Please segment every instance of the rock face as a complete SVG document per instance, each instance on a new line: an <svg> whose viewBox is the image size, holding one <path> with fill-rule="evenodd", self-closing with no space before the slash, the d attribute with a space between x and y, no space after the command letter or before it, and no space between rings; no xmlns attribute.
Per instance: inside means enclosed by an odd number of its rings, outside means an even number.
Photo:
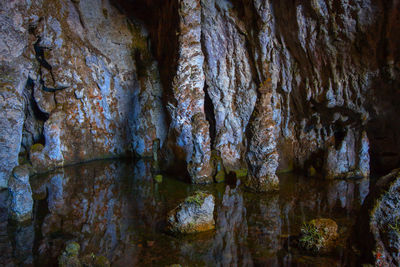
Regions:
<svg viewBox="0 0 400 267"><path fill-rule="evenodd" d="M201 8L199 2L195 0L180 0L179 15L180 22L179 31L179 54L177 72L172 85L174 104L169 104L169 108L172 119L172 123L170 127L170 136L174 141L172 145L178 153L176 155L178 159L185 160L188 165L188 170L193 183L203 183L212 182L212 169L210 163L211 152L210 147L209 125L206 119L204 111L204 79L203 65L204 57L201 48L200 40L201 36Z"/></svg>
<svg viewBox="0 0 400 267"><path fill-rule="evenodd" d="M29 169L25 166L19 166L13 169L13 176L10 178L8 187L10 200L10 214L11 218L17 221L23 222L31 219L32 215L33 205L32 192L31 187L29 181Z"/></svg>
<svg viewBox="0 0 400 267"><path fill-rule="evenodd" d="M399 193L400 187L400 169L396 169L387 175L380 178L377 182L373 191L367 197L362 208L363 208L356 225L356 238L358 238L363 254L363 261L373 263L377 266L398 266L400 263L399 249L400 251L400 197Z"/></svg>
<svg viewBox="0 0 400 267"><path fill-rule="evenodd" d="M260 92L260 96L257 100L256 107L254 113L254 118L249 127L249 132L250 138L247 155L247 160L249 167L249 172L246 183L247 186L258 191L271 191L279 189L279 181L276 173L279 163L278 161L279 155L276 148L275 123L273 119L272 98L270 79L268 79L259 90Z"/></svg>
<svg viewBox="0 0 400 267"><path fill-rule="evenodd" d="M222 168L228 172L248 168L251 187L264 192L275 188L278 183L275 171L306 170L328 178L346 178L369 175L371 165L375 171L386 171L400 163L400 140L397 134L400 123L392 119L399 111L400 88L399 2L395 0L360 1L334 0L305 1L243 0L137 0L39 1L18 0L0 3L0 67L0 116L6 119L0 120L0 187L6 187L11 170L19 163L29 159L38 173L60 166L99 158L114 157L133 153L142 157L151 156L154 143L159 142L166 168L184 170L194 183L210 183L215 172L211 156L213 149L221 156ZM267 81L269 90L262 92Z"/></svg>
<svg viewBox="0 0 400 267"><path fill-rule="evenodd" d="M187 234L194 233L211 230L215 228L215 222L213 217L214 207L214 197L210 194L199 191L192 195L186 198L183 203L171 211L169 212L167 220L168 226L168 230L174 233L180 233Z"/></svg>
<svg viewBox="0 0 400 267"><path fill-rule="evenodd" d="M163 106L161 102L161 87L157 63L152 59L146 32L141 24L128 19L107 1L21 1L1 3L2 36L3 46L9 50L1 52L2 75L1 80L1 111L6 119L1 121L1 134L0 186L5 188L11 169L18 164L18 153L29 159L37 172L68 164L99 158L120 156L134 151L141 156L151 156L153 141L158 139L162 147L167 131Z"/></svg>

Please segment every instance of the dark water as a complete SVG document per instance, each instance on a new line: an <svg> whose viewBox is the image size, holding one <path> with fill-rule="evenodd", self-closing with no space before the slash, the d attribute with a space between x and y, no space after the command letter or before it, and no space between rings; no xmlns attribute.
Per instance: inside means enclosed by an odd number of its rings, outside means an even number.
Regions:
<svg viewBox="0 0 400 267"><path fill-rule="evenodd" d="M348 239L360 205L368 193L369 180L345 181L341 180L325 181L300 177L292 174L280 175L281 189L279 193L271 194L254 194L232 185L227 190L227 184L216 184L205 186L194 186L166 176L160 185L152 179L150 162L142 161L131 163L120 161L101 161L65 168L53 173L31 178L31 182L35 200L33 224L17 225L7 222L6 191L0 193L0 266L26 265L45 266L57 265L57 260L67 241L77 241L81 247L80 255L94 254L106 256L113 266L166 266L179 263L183 266L348 266L354 264L355 255ZM200 234L185 236L172 236L164 231L166 213L173 208L189 194L198 189L203 189L213 193L217 200L214 216L216 220L216 230ZM338 223L340 238L338 248L329 255L312 255L298 249L296 237L299 233L302 223L315 218L332 218Z"/></svg>

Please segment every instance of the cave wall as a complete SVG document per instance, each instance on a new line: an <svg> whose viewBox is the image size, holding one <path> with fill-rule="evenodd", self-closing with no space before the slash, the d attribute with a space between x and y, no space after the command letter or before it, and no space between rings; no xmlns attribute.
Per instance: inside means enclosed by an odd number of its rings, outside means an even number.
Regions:
<svg viewBox="0 0 400 267"><path fill-rule="evenodd" d="M154 141L159 139L163 162L171 169L187 171L193 182L208 182L215 173L215 161L220 160L225 171L249 168L247 185L256 189L275 188L276 173L298 169L329 178L361 176L369 176L371 166L374 172L384 172L400 163L398 131L400 124L395 118L399 110L400 57L398 32L400 2L396 0L383 1L315 0L306 1L244 0L84 0L31 1L19 0L0 4L2 47L0 52L1 68L1 108L0 153L1 187L5 186L10 170L26 157L37 171L77 162L132 153L142 156L151 156Z"/></svg>
<svg viewBox="0 0 400 267"><path fill-rule="evenodd" d="M96 0L82 1L26 1L3 1L0 6L1 36L2 43L1 58L1 118L1 144L0 176L1 187L5 187L10 173L17 164L22 164L28 160L32 164L34 172L40 172L59 166L101 158L117 157L135 152L141 156L151 155L153 139L159 139L162 146L166 136L166 127L164 111L161 102L162 88L157 64L149 50L149 35L140 23L130 20L107 1Z"/></svg>

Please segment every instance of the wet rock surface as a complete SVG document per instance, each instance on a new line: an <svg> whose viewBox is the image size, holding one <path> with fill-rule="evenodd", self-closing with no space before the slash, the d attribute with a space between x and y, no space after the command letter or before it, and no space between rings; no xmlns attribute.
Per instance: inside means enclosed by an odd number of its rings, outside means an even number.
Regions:
<svg viewBox="0 0 400 267"><path fill-rule="evenodd" d="M362 255L365 262L373 263L377 266L395 266L400 264L400 257L399 253L400 247L400 197L399 193L400 185L400 169L395 169L389 174L378 179L374 188L367 198L363 206L357 222L357 229L355 238L359 238L363 236L363 242L360 242L362 250Z"/></svg>
<svg viewBox="0 0 400 267"><path fill-rule="evenodd" d="M184 233L182 234L196 233L211 230L215 228L214 213L214 199L213 195L201 191L197 191L192 195L187 197L182 204L181 204L173 210L168 213L167 221L168 225L168 230L174 233Z"/></svg>
<svg viewBox="0 0 400 267"><path fill-rule="evenodd" d="M276 187L275 171L314 170L317 175L332 178L366 177L371 169L378 172L386 172L400 162L399 143L396 133L400 125L390 119L398 113L399 86L398 3L394 1L357 2L323 0L310 2L185 0L173 1L146 0L35 1L18 0L1 4L1 33L3 45L0 55L2 74L0 78L2 117L7 118L1 121L0 186L5 188L11 171L20 162L29 159L38 172L92 159L114 157L133 153L140 157L151 156L153 144L159 141L163 168L185 170L195 184L211 182L215 171L210 157L213 150L219 152L225 173L249 167L253 187L266 192L266 179L274 180L269 187ZM268 80L268 97L262 92ZM268 129L267 138L258 136ZM43 149L30 149L42 144ZM263 108L267 97L269 103Z"/></svg>
<svg viewBox="0 0 400 267"><path fill-rule="evenodd" d="M56 265L68 242L75 242L80 245L79 261L94 260L93 256L106 258L112 266L124 266L132 264L141 266L156 265L165 266L178 263L183 266L212 265L271 266L285 262L289 265L303 264L336 265L347 266L359 258L344 242L340 242L332 254L321 256L314 256L298 249L295 240L292 236L300 236L302 224L316 218L331 218L337 222L340 236L345 240L350 236L354 222L351 215L357 213L369 189L369 181L365 179L355 180L324 180L299 177L288 174L280 176L280 191L268 194L260 194L247 191L242 185L236 186L223 183L208 185L193 185L176 180L163 173L163 180L160 184L153 179L151 161L140 161L133 163L118 161L99 161L60 169L55 172L31 177L33 194L35 199L34 220L26 225L14 225L5 220L0 226L0 248L4 253L0 253L0 262L17 264L30 262L40 266ZM181 204L183 199L194 194L198 190L206 191L214 196L214 210L215 230L189 235L172 235L166 233L166 220L169 211ZM0 210L2 218L8 218L7 208Z"/></svg>

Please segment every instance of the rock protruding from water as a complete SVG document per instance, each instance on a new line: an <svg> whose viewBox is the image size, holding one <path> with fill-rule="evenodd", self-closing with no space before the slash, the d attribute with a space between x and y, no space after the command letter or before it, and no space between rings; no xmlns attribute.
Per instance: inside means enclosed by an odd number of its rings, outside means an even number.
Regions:
<svg viewBox="0 0 400 267"><path fill-rule="evenodd" d="M215 203L214 202L214 196L210 194L201 191L197 191L192 195L188 197L176 208L169 212L167 219L168 226L168 230L174 233L181 233L185 234L201 232L211 230L215 228L215 223L213 215Z"/></svg>
<svg viewBox="0 0 400 267"><path fill-rule="evenodd" d="M304 248L311 251L316 252L328 252L334 249L338 235L338 226L336 222L331 219L323 218L311 220L309 223L303 225L301 229L300 245Z"/></svg>
<svg viewBox="0 0 400 267"><path fill-rule="evenodd" d="M32 215L33 203L32 192L31 187L29 181L29 171L28 166L24 165L22 166L18 166L14 168L13 173L9 180L8 187L10 198L10 215L12 219L21 222L26 221L31 219Z"/></svg>
<svg viewBox="0 0 400 267"><path fill-rule="evenodd" d="M389 174L378 179L378 180L370 194L367 196L356 224L356 238L359 242L363 263L372 263L376 266L400 266L400 193L400 169L395 169Z"/></svg>
<svg viewBox="0 0 400 267"><path fill-rule="evenodd" d="M201 6L199 1L191 0L179 0L179 8L180 32L178 41L179 45L179 55L177 69L172 85L173 93L173 104L169 104L168 108L171 116L170 135L170 140L175 140L170 145L173 151L179 151L179 153L175 153L176 160L186 161L189 174L193 183L212 183L212 171L210 159L211 155L211 141L209 133L209 125L204 112L204 104L205 94L203 90L205 79L203 69L204 56L202 51L201 38Z"/></svg>
<svg viewBox="0 0 400 267"><path fill-rule="evenodd" d="M271 101L272 97L271 79L268 79L263 83L259 89L261 93L256 103L255 114L256 115L249 127L250 135L250 139L246 157L249 168L248 178L245 183L247 187L257 191L264 192L278 190L279 188L279 180L276 173L279 163L279 155L277 151L277 137L275 132L276 124L273 118L273 110Z"/></svg>

